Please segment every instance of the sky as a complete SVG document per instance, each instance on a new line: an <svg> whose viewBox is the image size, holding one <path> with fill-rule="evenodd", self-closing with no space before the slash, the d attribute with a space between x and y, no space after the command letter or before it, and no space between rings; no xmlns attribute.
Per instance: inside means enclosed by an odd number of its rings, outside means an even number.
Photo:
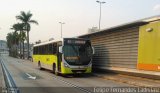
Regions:
<svg viewBox="0 0 160 93"><path fill-rule="evenodd" d="M33 43L36 41L40 40L45 41L49 39L50 38L55 38L55 39L60 37L61 27L62 26L58 23L61 22L66 22L63 26L63 37L73 37L85 34L87 34L88 30L88 28L97 27L98 27L99 17L99 4L95 1L97 0L0 0L0 13L1 11L0 18L0 40L5 40L6 38L7 33L12 32L14 32L13 31L9 29L13 26L12 25L20 21L16 20L15 16L20 15L20 11L24 11L26 12L30 11L33 15L32 19L37 20L39 24L39 25L32 24L31 26L30 37L30 42ZM107 2L104 4L102 4L102 12L101 29L104 29L115 26L130 22L141 19L157 15L160 15L160 0L100 0Z"/></svg>

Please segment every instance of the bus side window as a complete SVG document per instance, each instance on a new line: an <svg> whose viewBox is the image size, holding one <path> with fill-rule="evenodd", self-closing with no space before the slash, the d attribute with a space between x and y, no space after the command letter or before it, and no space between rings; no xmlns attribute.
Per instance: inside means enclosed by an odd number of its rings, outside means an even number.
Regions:
<svg viewBox="0 0 160 93"><path fill-rule="evenodd" d="M37 54L37 51L38 47L34 47L34 54Z"/></svg>
<svg viewBox="0 0 160 93"><path fill-rule="evenodd" d="M52 54L53 49L52 44L49 44L49 54Z"/></svg>
<svg viewBox="0 0 160 93"><path fill-rule="evenodd" d="M41 54L45 54L45 46L40 46L41 48Z"/></svg>
<svg viewBox="0 0 160 93"><path fill-rule="evenodd" d="M53 45L53 52L52 50L53 54L56 54L57 50L57 46L55 42Z"/></svg>
<svg viewBox="0 0 160 93"><path fill-rule="evenodd" d="M42 56L44 49L43 51L43 46L40 46L40 53Z"/></svg>
<svg viewBox="0 0 160 93"><path fill-rule="evenodd" d="M39 54L43 53L41 52L42 48L41 50L42 46L39 46Z"/></svg>
<svg viewBox="0 0 160 93"><path fill-rule="evenodd" d="M33 54L35 54L35 46L33 49Z"/></svg>
<svg viewBox="0 0 160 93"><path fill-rule="evenodd" d="M34 47L34 54L37 54L37 48L39 47Z"/></svg>
<svg viewBox="0 0 160 93"><path fill-rule="evenodd" d="M38 54L40 54L40 45L38 48Z"/></svg>
<svg viewBox="0 0 160 93"><path fill-rule="evenodd" d="M39 54L43 54L44 52L44 46L41 46L39 47L40 51L39 49Z"/></svg>
<svg viewBox="0 0 160 93"><path fill-rule="evenodd" d="M45 55L49 54L48 53L48 49L47 45L43 46L45 47L44 52Z"/></svg>
<svg viewBox="0 0 160 93"><path fill-rule="evenodd" d="M47 49L47 56L49 53L49 45L46 45Z"/></svg>
<svg viewBox="0 0 160 93"><path fill-rule="evenodd" d="M37 47L37 54L40 54L40 47Z"/></svg>

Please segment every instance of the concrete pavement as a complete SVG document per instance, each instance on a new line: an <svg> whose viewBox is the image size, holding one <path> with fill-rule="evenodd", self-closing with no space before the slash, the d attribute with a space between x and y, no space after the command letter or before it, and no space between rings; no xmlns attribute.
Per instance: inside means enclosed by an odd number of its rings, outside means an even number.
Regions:
<svg viewBox="0 0 160 93"><path fill-rule="evenodd" d="M104 72L104 70L113 72L123 74L134 76L142 77L151 79L155 79L160 80L160 72L152 71L141 70L135 69L126 68L114 67L106 67L99 70L103 71L101 70L103 69Z"/></svg>
<svg viewBox="0 0 160 93"><path fill-rule="evenodd" d="M22 92L23 90L23 93L29 93L28 91L32 89L36 91L33 93L63 93L61 92L70 93L87 93L83 91L82 91L89 87L127 87L133 87L133 85L126 84L121 82L118 82L110 80L105 80L93 75L80 76L74 77L70 77L66 78L61 76L56 76L49 71L47 70L39 70L36 64L35 66L32 62L24 60L12 58L13 57L3 56L3 59L5 64L13 78L18 88L19 86ZM36 79L31 79L25 74L28 73L32 76L36 76ZM93 89L92 89L88 89L86 90L93 91Z"/></svg>
<svg viewBox="0 0 160 93"><path fill-rule="evenodd" d="M131 76L119 74L103 73L94 73L94 75L92 76L87 76L71 77L67 78L61 77L57 77L73 83L79 86L84 87L97 87L97 84L100 87L118 87L137 86L148 87L152 87L156 86L160 87L160 82L159 80L155 80L144 78ZM54 75L49 71L41 70L43 71L38 70L37 65L36 65L29 61L25 60L17 59L10 57L6 57L4 58L8 60L7 64L9 65L7 66L12 65L12 68L16 68L20 71L21 69L20 75L23 79L27 80L24 73L21 72L25 72L27 69L27 72L34 75L36 73L38 80L44 78L42 79L47 79L51 81L53 81L54 80L50 79L51 77L52 79ZM50 84L49 81L47 85L48 85L51 87L54 85L51 86L48 84ZM11 70L14 72L14 73L18 71ZM46 76L49 77L49 78L44 77ZM55 85L59 85L59 84L55 84ZM45 81L43 82L47 82L48 81ZM23 84L28 84L26 83L25 83ZM62 86L62 87L64 87L66 86ZM10 66L9 68L11 69ZM41 80L40 82L42 82ZM30 84L29 86L31 86ZM8 63L9 62L11 63ZM55 86L56 87L58 86Z"/></svg>
<svg viewBox="0 0 160 93"><path fill-rule="evenodd" d="M95 75L105 80L111 80L116 82L120 82L135 86L140 87L160 87L160 80L157 80L145 78L132 76L125 75L121 74L111 73L99 73Z"/></svg>

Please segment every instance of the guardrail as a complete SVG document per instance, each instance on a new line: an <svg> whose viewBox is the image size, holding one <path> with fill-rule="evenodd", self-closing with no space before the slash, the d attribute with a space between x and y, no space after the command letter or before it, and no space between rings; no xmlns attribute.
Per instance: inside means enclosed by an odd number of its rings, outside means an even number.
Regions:
<svg viewBox="0 0 160 93"><path fill-rule="evenodd" d="M20 92L15 83L13 79L5 65L3 61L2 56L0 60L0 61L2 69L2 71L4 79L4 84L5 82L4 88L2 88L2 93L20 93Z"/></svg>

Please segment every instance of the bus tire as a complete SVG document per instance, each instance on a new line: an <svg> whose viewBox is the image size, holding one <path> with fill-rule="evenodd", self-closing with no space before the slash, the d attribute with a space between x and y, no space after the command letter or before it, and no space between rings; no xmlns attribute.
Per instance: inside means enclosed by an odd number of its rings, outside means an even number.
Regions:
<svg viewBox="0 0 160 93"><path fill-rule="evenodd" d="M33 62L33 58L31 56L31 62Z"/></svg>
<svg viewBox="0 0 160 93"><path fill-rule="evenodd" d="M59 72L55 71L55 75L58 76L59 76Z"/></svg>
<svg viewBox="0 0 160 93"><path fill-rule="evenodd" d="M41 64L39 60L38 65L39 70L42 70Z"/></svg>
<svg viewBox="0 0 160 93"><path fill-rule="evenodd" d="M56 70L56 64L53 64L53 73L57 76L59 76L59 74Z"/></svg>
<svg viewBox="0 0 160 93"><path fill-rule="evenodd" d="M55 75L56 72L56 66L57 65L53 64L53 70L52 70Z"/></svg>

